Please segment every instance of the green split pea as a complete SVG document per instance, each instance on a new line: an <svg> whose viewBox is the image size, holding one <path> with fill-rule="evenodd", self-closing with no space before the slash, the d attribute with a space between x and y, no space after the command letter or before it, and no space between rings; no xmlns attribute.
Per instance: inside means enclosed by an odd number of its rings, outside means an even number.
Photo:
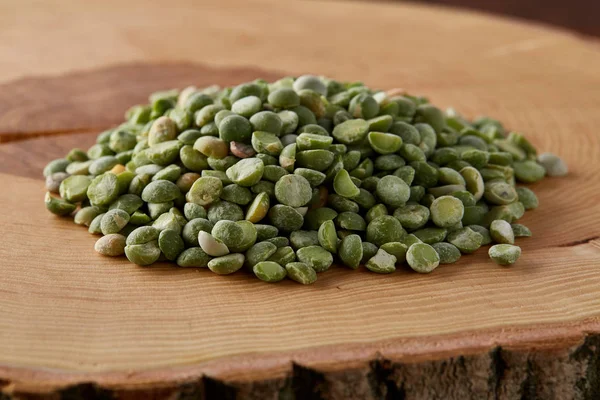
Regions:
<svg viewBox="0 0 600 400"><path fill-rule="evenodd" d="M188 88L152 93L145 103L129 108L122 123L101 133L89 149L74 149L44 167L46 208L56 216L69 217L99 237L94 246L99 254L115 257L123 255L133 263L144 266L166 261L183 268L201 268L219 275L250 272L265 283L288 279L301 284L313 284L319 275L336 265L388 275L404 264L419 273L430 273L488 245L488 257L501 266L514 264L522 252L515 242L533 233L518 221L526 212L538 208L541 202L528 184L550 177L563 177L568 171L566 163L553 153L539 153L523 134L509 131L500 122L487 117L469 120L453 110L443 111L423 97L371 88L359 82L342 82L315 75L305 75L268 82L259 79L228 88Z"/></svg>

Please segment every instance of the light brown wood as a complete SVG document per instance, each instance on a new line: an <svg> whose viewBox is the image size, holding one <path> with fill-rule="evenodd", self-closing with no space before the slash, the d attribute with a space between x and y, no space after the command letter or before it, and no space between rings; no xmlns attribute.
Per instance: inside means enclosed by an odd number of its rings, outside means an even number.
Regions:
<svg viewBox="0 0 600 400"><path fill-rule="evenodd" d="M169 64L149 64L135 63L130 65L117 66L90 71L75 73L50 79L41 77L20 79L4 84L0 93L0 104L6 105L0 123L0 143L42 136L48 136L87 131L98 131L122 122L125 110L133 105L147 102L149 93L167 88L185 87L192 83L200 87L208 86L218 81L222 85L231 85L240 81L249 81L260 77L273 80L281 75L255 68L219 69L187 63Z"/></svg>
<svg viewBox="0 0 600 400"><path fill-rule="evenodd" d="M600 53L596 47L569 34L475 14L403 5L355 2L221 1L219 5L186 1L166 7L164 2L81 2L65 0L51 6L45 2L0 2L0 142L0 201L0 393L25 398L43 396L86 398L110 394L118 398L229 398L361 398L593 398L600 393L600 205L598 201L600 156ZM483 250L425 276L403 271L386 277L337 267L319 276L318 283L308 288L289 282L268 286L242 273L227 277L164 265L142 269L122 260L106 259L93 252L94 239L82 228L48 214L42 206L43 183L39 175L44 164L75 146L88 147L97 132L120 120L124 109L155 89L194 83L229 84L259 76L271 77L308 71L385 87L402 87L469 115L488 114L525 133L539 149L560 154L571 167L569 178L548 179L534 186L542 205L522 219L535 236L519 241L524 255L512 269L491 264Z"/></svg>

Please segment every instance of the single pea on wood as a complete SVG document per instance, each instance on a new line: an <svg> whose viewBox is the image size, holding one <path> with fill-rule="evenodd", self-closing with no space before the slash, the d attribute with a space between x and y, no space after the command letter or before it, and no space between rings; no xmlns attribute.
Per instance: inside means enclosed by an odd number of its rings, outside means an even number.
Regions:
<svg viewBox="0 0 600 400"><path fill-rule="evenodd" d="M429 273L487 245L490 258L499 265L514 265L522 250L514 243L533 234L519 220L527 211L537 209L541 202L528 184L568 174L566 162L552 152L539 153L525 135L506 129L500 122L488 118L469 120L453 110L444 112L423 97L396 90L386 92L370 88L359 82L341 82L315 75L283 78L273 83L258 80L227 88L188 88L150 94L149 103L136 105L127 111L126 122L99 135L96 144L87 150L74 149L43 168L46 188L45 205L50 212L84 226L94 235L102 235L93 247L105 256L125 256L133 263L145 266L164 260L185 268L202 268L220 275L231 275L245 266L261 281L277 282L287 278L302 284L315 284L319 275L337 263L352 269L364 268L375 273L393 273L402 263L419 273Z"/></svg>

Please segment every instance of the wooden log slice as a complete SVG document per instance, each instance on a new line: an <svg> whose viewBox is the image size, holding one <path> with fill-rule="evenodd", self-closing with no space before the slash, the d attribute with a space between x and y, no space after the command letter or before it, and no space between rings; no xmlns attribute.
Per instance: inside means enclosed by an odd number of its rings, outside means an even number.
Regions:
<svg viewBox="0 0 600 400"><path fill-rule="evenodd" d="M356 2L223 1L207 6L188 1L179 6L141 1L63 2L50 8L13 1L0 4L0 143L0 399L572 399L600 398L600 178L600 74L599 48L567 33L477 14L403 5ZM519 241L524 256L510 269L493 264L483 249L427 276L403 270L386 276L334 267L309 288L287 280L270 286L240 272L223 278L205 270L183 269L164 264L143 269L122 259L108 259L93 252L94 238L83 229L44 210L41 169L51 159L64 155L71 147L90 147L97 133L120 121L126 108L145 99L151 91L189 85L232 84L262 76L268 79L309 72L385 87L403 87L443 107L451 105L469 117L487 113L526 135L540 150L558 153L570 165L569 177L548 179L534 186L541 205L522 219L535 236Z"/></svg>

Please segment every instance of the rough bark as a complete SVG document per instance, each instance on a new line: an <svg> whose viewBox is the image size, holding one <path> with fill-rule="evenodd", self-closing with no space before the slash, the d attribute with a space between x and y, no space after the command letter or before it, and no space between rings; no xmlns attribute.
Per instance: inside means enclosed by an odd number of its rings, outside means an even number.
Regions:
<svg viewBox="0 0 600 400"><path fill-rule="evenodd" d="M2 389L0 400L37 400L41 399L62 400L127 400L148 399L191 400L350 400L354 399L377 400L409 400L432 399L458 400L471 399L495 399L499 400L574 399L596 400L600 398L600 334L587 335L579 345L566 348L538 349L534 346L515 350L496 347L482 353L416 362L398 362L378 357L361 367L349 369L319 370L291 363L288 373L285 377L255 381L225 381L215 377L204 377L179 383L169 382L144 387L122 388L108 387L89 382L84 382L51 392L40 393L12 390L12 382L0 381Z"/></svg>

